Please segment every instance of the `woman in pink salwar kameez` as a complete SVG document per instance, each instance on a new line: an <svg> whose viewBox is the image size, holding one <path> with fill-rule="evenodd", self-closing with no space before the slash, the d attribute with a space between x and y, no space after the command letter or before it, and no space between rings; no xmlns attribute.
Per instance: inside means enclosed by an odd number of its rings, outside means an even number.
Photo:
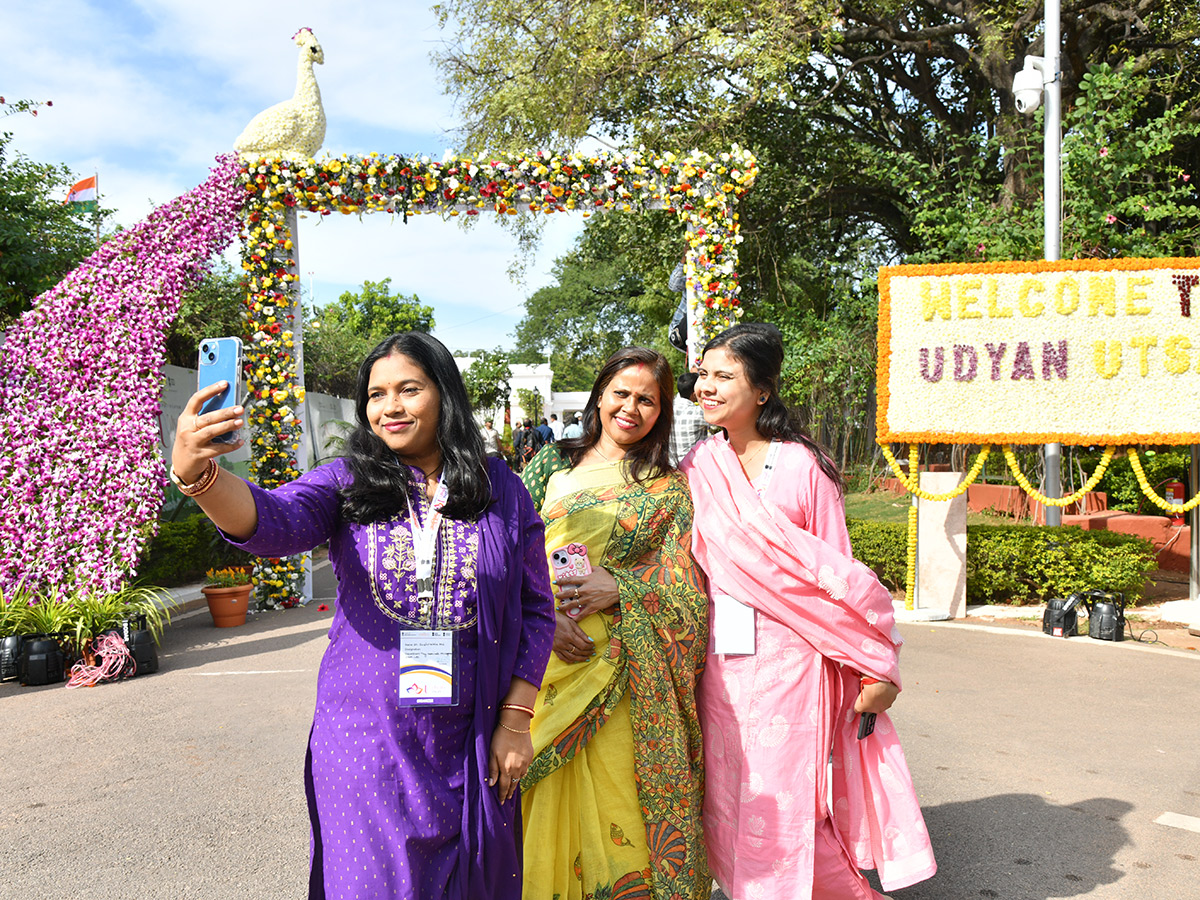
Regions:
<svg viewBox="0 0 1200 900"><path fill-rule="evenodd" d="M878 897L860 870L876 868L884 890L897 889L930 877L937 868L902 750L886 711L899 693L898 637L889 594L867 568L853 559L844 518L840 476L826 454L794 427L777 391L783 353L779 331L770 325L737 325L708 342L700 364L696 395L708 422L724 431L696 446L680 465L689 478L695 511L692 551L710 580L712 647L697 695L707 765L703 818L711 872L731 900L871 900ZM857 738L861 713L877 713L873 734Z"/></svg>

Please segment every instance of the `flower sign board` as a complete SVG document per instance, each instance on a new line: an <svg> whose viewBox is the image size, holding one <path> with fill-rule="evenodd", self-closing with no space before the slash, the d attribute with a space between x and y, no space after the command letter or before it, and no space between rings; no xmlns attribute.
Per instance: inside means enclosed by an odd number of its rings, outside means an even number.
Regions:
<svg viewBox="0 0 1200 900"><path fill-rule="evenodd" d="M1193 295L1200 305L1200 260L1190 258L1018 262L885 267L879 271L880 307L878 333L878 437L881 442L984 444L1061 443L1087 445L1200 443L1200 307L1192 314Z"/></svg>

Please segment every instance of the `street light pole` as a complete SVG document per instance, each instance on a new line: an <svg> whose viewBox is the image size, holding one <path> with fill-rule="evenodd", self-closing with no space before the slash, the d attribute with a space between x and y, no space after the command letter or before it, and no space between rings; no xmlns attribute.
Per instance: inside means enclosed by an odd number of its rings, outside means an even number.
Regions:
<svg viewBox="0 0 1200 900"><path fill-rule="evenodd" d="M1061 0L1045 0L1043 83L1045 109L1044 114L1044 257L1046 261L1058 261L1061 256ZM1045 492L1048 498L1061 498L1061 445L1056 442L1044 446ZM1062 521L1062 507L1048 505L1045 509L1045 521L1048 526L1060 526Z"/></svg>

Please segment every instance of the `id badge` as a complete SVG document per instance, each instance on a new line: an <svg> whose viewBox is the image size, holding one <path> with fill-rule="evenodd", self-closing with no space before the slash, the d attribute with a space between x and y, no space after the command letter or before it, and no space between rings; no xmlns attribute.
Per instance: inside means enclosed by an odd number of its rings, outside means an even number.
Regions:
<svg viewBox="0 0 1200 900"><path fill-rule="evenodd" d="M456 706L458 702L458 649L457 632L449 630L400 630L399 705L403 707L424 706Z"/></svg>
<svg viewBox="0 0 1200 900"><path fill-rule="evenodd" d="M710 652L715 654L732 655L754 655L756 651L756 610L727 594L714 593L712 599L712 612L710 624Z"/></svg>

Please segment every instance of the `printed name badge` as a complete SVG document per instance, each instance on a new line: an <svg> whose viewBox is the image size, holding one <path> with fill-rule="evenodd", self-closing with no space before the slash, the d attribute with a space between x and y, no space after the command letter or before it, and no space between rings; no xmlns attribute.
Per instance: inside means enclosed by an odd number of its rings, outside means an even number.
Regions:
<svg viewBox="0 0 1200 900"><path fill-rule="evenodd" d="M454 706L458 704L457 659L457 633L449 630L400 630L399 706Z"/></svg>
<svg viewBox="0 0 1200 900"><path fill-rule="evenodd" d="M715 654L732 655L752 655L756 654L755 631L756 610L727 594L715 593L712 597L712 613L710 623L710 652Z"/></svg>

